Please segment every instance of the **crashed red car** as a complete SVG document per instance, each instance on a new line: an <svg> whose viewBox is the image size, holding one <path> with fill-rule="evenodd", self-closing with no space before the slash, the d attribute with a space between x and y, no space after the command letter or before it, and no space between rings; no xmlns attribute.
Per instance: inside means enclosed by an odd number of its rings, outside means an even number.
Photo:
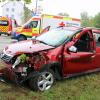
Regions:
<svg viewBox="0 0 100 100"><path fill-rule="evenodd" d="M59 27L61 28L54 29L47 32L39 36L32 40L30 40L14 43L4 48L4 49L0 56L0 57L4 63L5 61L6 67L0 70L0 74L4 79L8 79L18 84L21 84L27 81L28 81L29 85L33 90L37 90L44 91L49 89L53 84L55 80L60 80L64 78L68 78L74 76L88 73L100 70L100 60L99 62L100 56L100 41L98 41L99 37L95 39L95 37L92 32L92 29L88 28L83 28L65 27Z"/></svg>

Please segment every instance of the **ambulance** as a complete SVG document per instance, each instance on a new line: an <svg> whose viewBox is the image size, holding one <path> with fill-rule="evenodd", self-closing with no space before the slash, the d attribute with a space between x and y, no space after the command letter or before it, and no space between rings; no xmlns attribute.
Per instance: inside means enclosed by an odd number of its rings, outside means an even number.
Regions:
<svg viewBox="0 0 100 100"><path fill-rule="evenodd" d="M12 37L13 38L19 40L17 41L25 40L28 38L26 37L31 37L36 36L45 32L52 29L56 28L60 26L72 26L79 27L81 26L81 22L80 19L67 17L61 16L51 15L43 14L39 16L35 16L30 19L30 20L20 27L17 28L15 32L13 32Z"/></svg>
<svg viewBox="0 0 100 100"><path fill-rule="evenodd" d="M9 36L10 34L11 36L11 32L14 31L12 30L18 26L18 25L15 19L7 18L9 17L0 17L0 35L3 34L5 34Z"/></svg>

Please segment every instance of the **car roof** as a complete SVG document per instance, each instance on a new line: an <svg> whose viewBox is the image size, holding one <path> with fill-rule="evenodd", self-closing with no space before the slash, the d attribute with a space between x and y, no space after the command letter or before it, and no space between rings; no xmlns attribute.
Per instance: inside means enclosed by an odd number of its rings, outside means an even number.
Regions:
<svg viewBox="0 0 100 100"><path fill-rule="evenodd" d="M100 34L100 29L92 29L93 34L94 33L96 33Z"/></svg>
<svg viewBox="0 0 100 100"><path fill-rule="evenodd" d="M87 27L85 28L91 29L93 33L95 33L100 34L100 28L92 27Z"/></svg>

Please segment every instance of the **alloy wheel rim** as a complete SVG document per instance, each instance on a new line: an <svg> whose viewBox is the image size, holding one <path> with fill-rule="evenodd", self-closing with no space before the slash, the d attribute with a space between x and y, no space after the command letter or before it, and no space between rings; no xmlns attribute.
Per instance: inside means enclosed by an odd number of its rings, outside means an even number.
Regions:
<svg viewBox="0 0 100 100"><path fill-rule="evenodd" d="M38 86L39 90L44 91L44 90L48 90L52 85L54 81L53 75L49 72L44 72L39 76L38 81Z"/></svg>

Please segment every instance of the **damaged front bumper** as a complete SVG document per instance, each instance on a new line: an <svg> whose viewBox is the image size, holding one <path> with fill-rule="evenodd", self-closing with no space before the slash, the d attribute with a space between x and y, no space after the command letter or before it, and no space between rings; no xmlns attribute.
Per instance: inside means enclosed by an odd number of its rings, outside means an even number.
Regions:
<svg viewBox="0 0 100 100"><path fill-rule="evenodd" d="M30 79L30 78L35 76L35 73L37 73L37 71L34 72L34 71L30 73L28 71L32 69L28 66L29 65L25 63L28 59L29 61L29 57L28 57L24 54L21 55L16 58L16 60L14 60L13 64L11 63L12 57L8 55L1 53L3 54L0 54L1 61L0 59L1 62L2 60L3 64L4 67L0 69L0 81L3 81L3 83L6 79L8 83L8 81L9 81L19 84L21 84Z"/></svg>
<svg viewBox="0 0 100 100"><path fill-rule="evenodd" d="M9 81L17 84L21 84L30 78L31 77L27 77L27 75L24 71L23 73L23 68L25 70L23 66L25 66L23 64L19 65L21 67L16 67L20 62L19 56L18 58L17 58L14 64L12 64L2 59L4 56L1 56L0 63L2 63L3 66L1 67L4 67L0 69L0 81L7 82Z"/></svg>
<svg viewBox="0 0 100 100"><path fill-rule="evenodd" d="M0 69L1 67L0 72L0 81L4 81L3 82L6 80L16 80L14 79L15 75L14 71L12 69L12 65L10 64L9 63L12 58L12 57L4 53L0 53L0 66L1 64ZM3 69L2 67L3 65Z"/></svg>
<svg viewBox="0 0 100 100"><path fill-rule="evenodd" d="M3 62L3 66L7 66L5 67L0 69L0 81L5 82L9 80L9 81L16 82L16 76L14 71L11 66L12 66L12 65L4 63Z"/></svg>

